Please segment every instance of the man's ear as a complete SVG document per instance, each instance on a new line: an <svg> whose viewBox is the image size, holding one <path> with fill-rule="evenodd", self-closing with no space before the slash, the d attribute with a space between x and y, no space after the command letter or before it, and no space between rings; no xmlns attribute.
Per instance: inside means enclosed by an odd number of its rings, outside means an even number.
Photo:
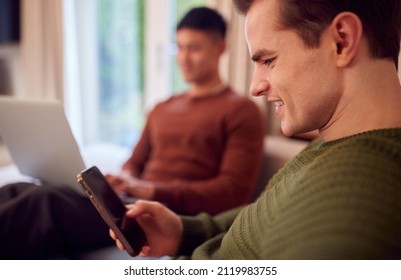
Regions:
<svg viewBox="0 0 401 280"><path fill-rule="evenodd" d="M362 23L359 17L353 13L349 12L342 12L335 17L332 22L330 26L332 37L334 41L336 50L336 54L337 66L344 67L350 64L353 59L356 55L360 46L362 36L363 32L363 28Z"/></svg>
<svg viewBox="0 0 401 280"><path fill-rule="evenodd" d="M220 51L220 55L221 55L226 51L227 47L226 41L224 39L219 45Z"/></svg>

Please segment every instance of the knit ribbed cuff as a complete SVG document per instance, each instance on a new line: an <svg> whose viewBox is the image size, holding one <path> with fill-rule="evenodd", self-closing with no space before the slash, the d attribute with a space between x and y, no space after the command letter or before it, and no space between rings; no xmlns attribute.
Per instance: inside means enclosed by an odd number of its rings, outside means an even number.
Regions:
<svg viewBox="0 0 401 280"><path fill-rule="evenodd" d="M182 242L180 248L178 252L179 255L190 256L195 249L200 245L205 242L206 238L206 234L202 231L203 225L202 221L194 217L186 216L181 216L183 224L183 235Z"/></svg>

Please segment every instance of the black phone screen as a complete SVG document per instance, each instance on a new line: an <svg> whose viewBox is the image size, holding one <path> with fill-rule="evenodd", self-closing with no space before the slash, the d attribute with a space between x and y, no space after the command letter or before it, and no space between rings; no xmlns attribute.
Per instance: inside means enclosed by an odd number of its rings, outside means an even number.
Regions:
<svg viewBox="0 0 401 280"><path fill-rule="evenodd" d="M91 167L80 174L85 183L83 186L87 194L107 223L107 217L112 219L112 222L116 225L135 252L127 250L131 255L136 255L142 247L146 239L143 231L135 219L126 219L125 214L127 210L124 204L109 184L106 179L97 167ZM107 213L102 213L102 211L106 211ZM128 244L123 244L127 247Z"/></svg>
<svg viewBox="0 0 401 280"><path fill-rule="evenodd" d="M92 192L103 206L109 213L113 219L114 222L119 226L120 226L126 211L125 207L120 199L114 191L109 185L107 181L102 174L97 172L93 170L84 175L84 178L87 184L90 188Z"/></svg>

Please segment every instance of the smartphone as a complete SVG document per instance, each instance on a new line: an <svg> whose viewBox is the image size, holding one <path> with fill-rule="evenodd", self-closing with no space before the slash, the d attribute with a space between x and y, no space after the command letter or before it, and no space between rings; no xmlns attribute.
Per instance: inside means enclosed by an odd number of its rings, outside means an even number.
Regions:
<svg viewBox="0 0 401 280"><path fill-rule="evenodd" d="M77 180L108 226L112 229L127 251L132 256L138 255L146 240L144 232L136 220L126 218L125 214L127 209L119 197L112 188L100 170L95 165L83 171L77 175Z"/></svg>

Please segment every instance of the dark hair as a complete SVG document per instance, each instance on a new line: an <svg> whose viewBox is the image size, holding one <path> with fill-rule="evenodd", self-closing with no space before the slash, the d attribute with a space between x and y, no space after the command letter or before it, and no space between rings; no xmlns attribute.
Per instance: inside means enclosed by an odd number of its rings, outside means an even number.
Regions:
<svg viewBox="0 0 401 280"><path fill-rule="evenodd" d="M371 56L374 58L392 58L396 66L398 66L398 57L400 49L401 15L400 0L276 0L280 7L281 12L280 19L280 23L282 27L294 30L300 35L306 45L310 47L318 47L320 40L320 36L327 26L331 23L335 16L341 12L346 11L353 12L361 19L365 35L369 43ZM246 14L255 0L233 0L235 6L238 12L242 14Z"/></svg>
<svg viewBox="0 0 401 280"><path fill-rule="evenodd" d="M177 31L183 28L188 28L211 32L216 32L224 38L225 38L227 26L225 21L223 17L216 11L212 9L205 7L197 7L199 8L194 8L189 11L179 22L176 29Z"/></svg>

